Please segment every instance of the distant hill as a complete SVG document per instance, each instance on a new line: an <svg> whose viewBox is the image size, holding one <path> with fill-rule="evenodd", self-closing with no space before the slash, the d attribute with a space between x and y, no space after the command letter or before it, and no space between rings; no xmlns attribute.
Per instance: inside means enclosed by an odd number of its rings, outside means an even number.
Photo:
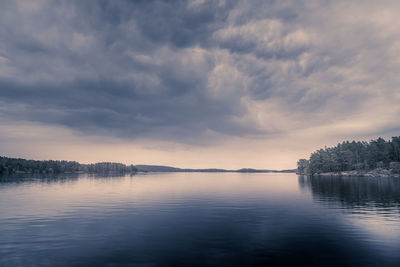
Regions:
<svg viewBox="0 0 400 267"><path fill-rule="evenodd" d="M235 171L233 172L250 173L293 173L297 171L296 169L278 170L274 170L256 169L247 168L243 168Z"/></svg>
<svg viewBox="0 0 400 267"><path fill-rule="evenodd" d="M136 165L136 169L137 167L138 171L153 172L178 172L183 170L179 168L170 167L168 166L150 165Z"/></svg>
<svg viewBox="0 0 400 267"><path fill-rule="evenodd" d="M151 165L135 165L139 172L141 171L144 172L229 172L250 173L281 173L281 172L285 173L289 173L296 172L296 169L280 170L272 170L256 169L244 168L236 170L230 170L213 168L199 169L179 168L167 166Z"/></svg>

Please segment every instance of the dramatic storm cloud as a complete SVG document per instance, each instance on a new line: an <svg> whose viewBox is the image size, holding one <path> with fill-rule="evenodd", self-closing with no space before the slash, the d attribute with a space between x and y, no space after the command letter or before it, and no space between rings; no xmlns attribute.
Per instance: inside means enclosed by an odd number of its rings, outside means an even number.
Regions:
<svg viewBox="0 0 400 267"><path fill-rule="evenodd" d="M400 128L400 23L397 18L400 7L399 1L257 1L210 1L206 0L184 1L87 1L8 0L0 2L0 142L4 154L44 158L61 157L85 161L104 160L119 160L206 167L215 162L224 167L232 167L244 162L250 167L294 168L296 157L305 156L317 147L334 144L344 139L365 139L398 135ZM76 154L78 148L87 152Z"/></svg>

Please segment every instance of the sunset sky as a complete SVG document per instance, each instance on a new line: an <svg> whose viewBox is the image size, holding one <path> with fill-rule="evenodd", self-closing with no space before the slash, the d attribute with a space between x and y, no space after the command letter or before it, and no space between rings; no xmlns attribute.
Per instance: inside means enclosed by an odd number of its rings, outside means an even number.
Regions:
<svg viewBox="0 0 400 267"><path fill-rule="evenodd" d="M271 169L295 168L297 159L308 156L317 148L334 145L343 140L367 140L400 135L400 1L351 1L307 0L279 1L257 0L133 1L88 1L6 0L0 3L0 155L33 159L62 159L83 162L112 161L137 164L154 164L193 168L214 167L236 169L244 167Z"/></svg>

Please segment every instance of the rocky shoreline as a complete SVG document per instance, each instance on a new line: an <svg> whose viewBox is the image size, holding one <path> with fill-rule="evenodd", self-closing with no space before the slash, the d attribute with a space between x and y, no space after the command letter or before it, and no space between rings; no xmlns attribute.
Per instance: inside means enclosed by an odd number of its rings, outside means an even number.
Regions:
<svg viewBox="0 0 400 267"><path fill-rule="evenodd" d="M360 171L354 170L350 171L336 172L318 173L314 174L316 176L347 176L376 177L395 177L400 178L400 174L398 173L394 173L393 170L380 168L378 168L373 170L367 171Z"/></svg>

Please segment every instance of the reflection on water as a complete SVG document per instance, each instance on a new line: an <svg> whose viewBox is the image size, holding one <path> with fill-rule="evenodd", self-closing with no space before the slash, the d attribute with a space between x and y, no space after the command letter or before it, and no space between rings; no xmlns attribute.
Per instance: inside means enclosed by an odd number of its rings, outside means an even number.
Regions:
<svg viewBox="0 0 400 267"><path fill-rule="evenodd" d="M360 265L367 266L398 266L400 262L398 254L400 235L399 201L400 183L397 179L341 178L308 178L287 174L194 173L169 173L118 177L72 176L38 176L0 177L0 266L28 265L61 266L116 266L135 265L158 266L196 265L231 266L299 265L348 266Z"/></svg>
<svg viewBox="0 0 400 267"><path fill-rule="evenodd" d="M368 177L309 177L299 176L299 184L305 188L310 188L313 196L320 201L335 202L349 208L363 206L370 206L391 208L395 211L399 211L400 203L400 179L387 177L378 178Z"/></svg>
<svg viewBox="0 0 400 267"><path fill-rule="evenodd" d="M309 177L299 176L299 184L303 190L311 193L314 202L330 210L336 210L337 213L347 219L347 222L358 229L364 230L366 234L361 237L366 243L373 243L377 245L376 249L387 255L387 258L393 257L399 259L400 239L400 179L391 177Z"/></svg>

